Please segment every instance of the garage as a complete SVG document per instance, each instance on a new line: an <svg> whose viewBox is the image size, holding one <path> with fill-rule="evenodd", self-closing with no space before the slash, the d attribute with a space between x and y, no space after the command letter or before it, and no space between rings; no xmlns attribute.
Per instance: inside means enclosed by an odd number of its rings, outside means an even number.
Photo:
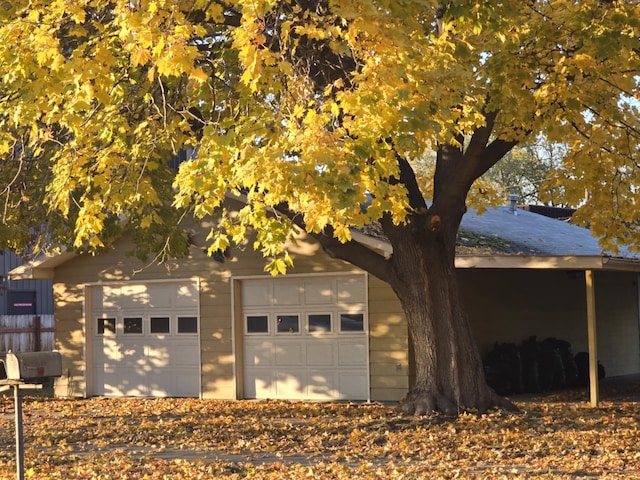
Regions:
<svg viewBox="0 0 640 480"><path fill-rule="evenodd" d="M88 378L88 394L113 396L199 397L200 389L200 354L198 302L198 285L196 281L182 281L139 284L116 284L88 286L91 316L91 324L87 336L87 352L92 364L92 378Z"/></svg>
<svg viewBox="0 0 640 480"><path fill-rule="evenodd" d="M245 398L319 400L367 400L369 396L368 349L368 328L366 288L366 277L362 275L341 275L337 276L304 276L270 279L245 279L241 280L243 351L243 393Z"/></svg>

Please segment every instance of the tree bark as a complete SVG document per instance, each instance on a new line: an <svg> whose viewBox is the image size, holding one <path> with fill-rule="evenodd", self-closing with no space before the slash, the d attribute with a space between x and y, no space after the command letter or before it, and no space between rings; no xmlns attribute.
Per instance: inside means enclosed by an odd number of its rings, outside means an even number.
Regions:
<svg viewBox="0 0 640 480"><path fill-rule="evenodd" d="M410 224L397 226L386 225L386 229L393 247L392 268L387 280L399 299L408 323L409 338L413 348L415 380L401 406L403 412L419 415L437 412L454 415L464 411L474 411L483 412L493 407L501 407L514 411L515 405L496 394L486 384L481 358L461 296L455 270L455 239L462 213L440 211L438 215L431 210L428 214L413 215Z"/></svg>

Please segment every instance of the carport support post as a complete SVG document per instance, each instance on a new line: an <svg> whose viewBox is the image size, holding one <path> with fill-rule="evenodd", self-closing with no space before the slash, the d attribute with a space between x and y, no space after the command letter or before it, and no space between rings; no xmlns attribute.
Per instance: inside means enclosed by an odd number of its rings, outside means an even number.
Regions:
<svg viewBox="0 0 640 480"><path fill-rule="evenodd" d="M598 367L597 344L596 317L595 291L594 286L594 276L592 270L585 270L586 293L587 307L588 339L589 361L590 391L590 402L592 407L597 407L599 402Z"/></svg>

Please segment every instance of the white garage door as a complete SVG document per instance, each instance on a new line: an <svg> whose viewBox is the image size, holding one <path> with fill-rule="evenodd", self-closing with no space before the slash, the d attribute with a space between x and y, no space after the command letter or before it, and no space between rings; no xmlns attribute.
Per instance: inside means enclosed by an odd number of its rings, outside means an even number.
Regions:
<svg viewBox="0 0 640 480"><path fill-rule="evenodd" d="M88 394L115 396L171 396L182 397L199 396L200 386L200 353L198 307L198 288L196 282L180 283L170 283L92 286L92 334L93 390Z"/></svg>
<svg viewBox="0 0 640 480"><path fill-rule="evenodd" d="M298 277L282 279L251 279L242 281L243 326L244 334L244 397L249 398L306 399L325 400L340 399L367 400L369 396L368 363L368 347L365 278L361 275L331 277Z"/></svg>

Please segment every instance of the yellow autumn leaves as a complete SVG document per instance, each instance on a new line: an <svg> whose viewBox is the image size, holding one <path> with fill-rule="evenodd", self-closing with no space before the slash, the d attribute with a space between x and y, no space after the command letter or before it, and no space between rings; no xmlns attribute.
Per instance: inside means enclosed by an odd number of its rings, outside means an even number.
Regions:
<svg viewBox="0 0 640 480"><path fill-rule="evenodd" d="M494 412L480 416L465 414L454 419L437 416L413 418L399 416L393 407L376 404L349 404L264 401L224 401L189 399L106 399L70 400L30 399L24 402L25 463L27 478L191 479L198 478L251 479L354 479L489 478L526 479L599 477L612 478L634 478L640 474L640 454L638 447L637 401L618 396L615 402L606 402L596 410L573 398L578 392L565 392L549 398L518 404L523 412L516 414ZM0 397L0 478L12 478L15 472L11 396Z"/></svg>
<svg viewBox="0 0 640 480"><path fill-rule="evenodd" d="M606 182L635 167L640 126L637 111L639 6L633 2L535 2L534 6L515 0L500 3L463 1L450 5L443 17L437 1L330 2L312 9L296 3L240 0L224 4L202 0L109 2L105 0L11 2L10 8L0 7L0 152L8 157L4 165L5 204L39 212L32 220L40 226L50 218L41 212L43 205L61 219L53 228L60 242L99 250L111 237L115 217L145 229L188 211L198 218L215 213L228 192L242 193L250 204L245 216L224 221L213 238L238 239L237 231L268 228L257 247L270 255L268 270L281 273L287 257L282 247L266 243L291 237L293 226L287 218L264 225L264 212L286 203L313 233L330 226L340 241L350 240L350 228L362 226L388 213L396 224L404 221L409 211L405 188L397 180L399 155L418 165L444 142L464 148L466 139L484 126L487 111L499 111L493 137L521 141L538 134L573 147L565 170L558 172L567 203L576 203L577 193L592 185L600 156L607 155ZM27 175L20 154L49 174L39 208L16 199L34 197L12 180L18 174ZM593 228L623 240L629 232L598 225L599 219L631 211L631 202L620 202L613 209L610 192L596 188L591 193L592 211L606 212L592 222ZM183 162L176 177L167 165L184 149L198 146L197 161ZM6 213L4 229L29 230L23 218ZM627 198L640 187L640 180L628 174L621 184Z"/></svg>

